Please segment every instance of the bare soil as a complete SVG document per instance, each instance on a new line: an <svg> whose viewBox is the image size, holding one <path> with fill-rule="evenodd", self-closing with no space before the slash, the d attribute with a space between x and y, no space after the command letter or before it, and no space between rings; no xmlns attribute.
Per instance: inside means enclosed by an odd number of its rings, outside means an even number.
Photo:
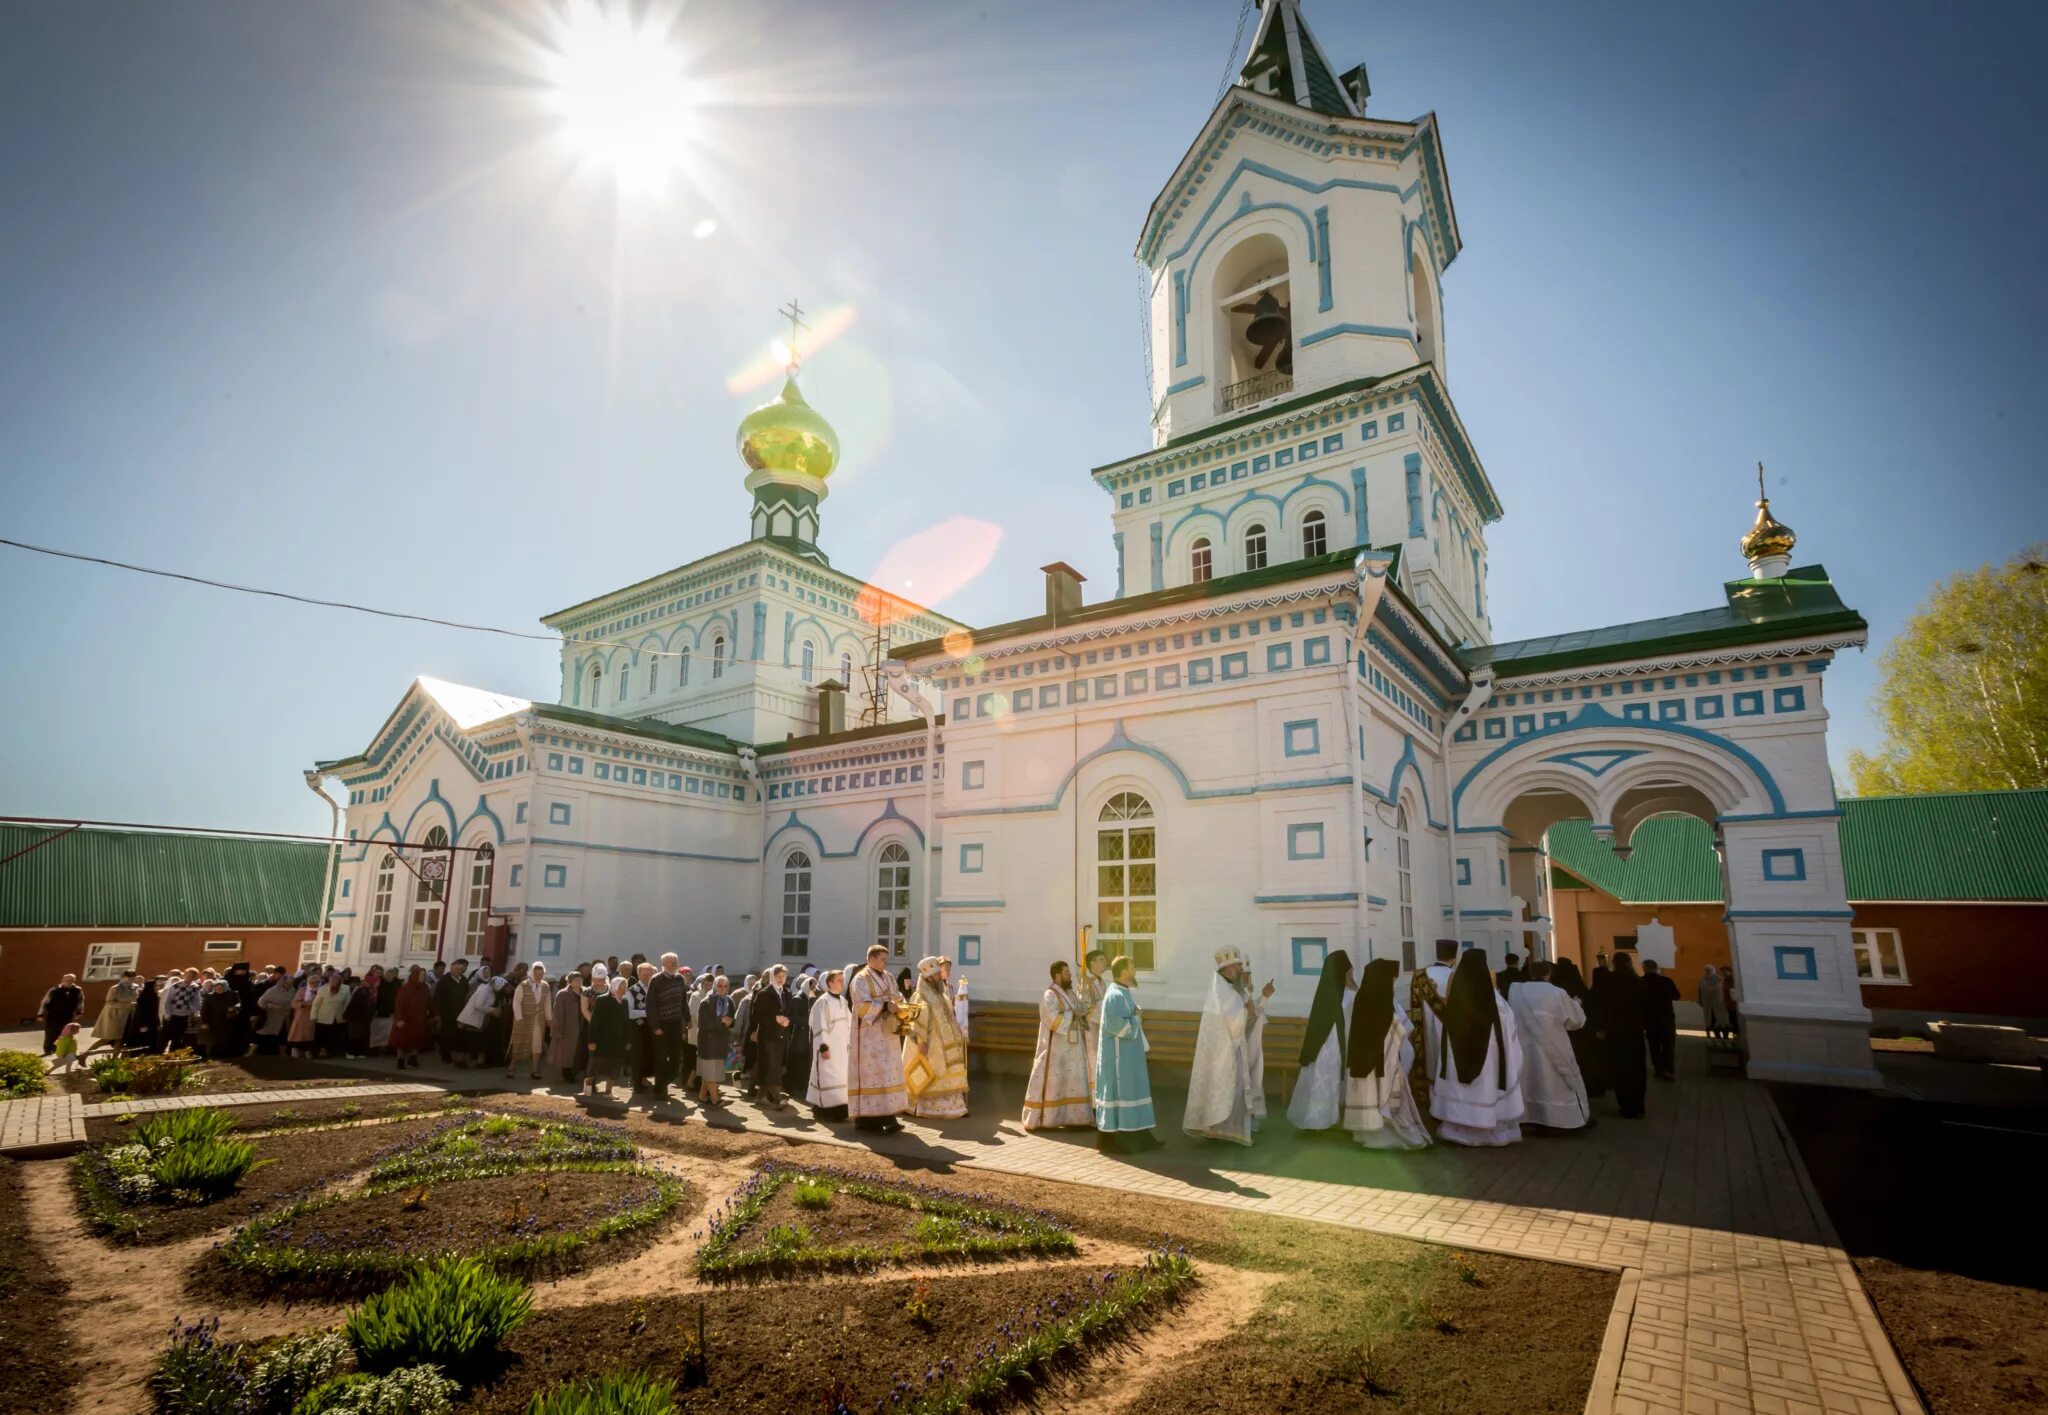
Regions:
<svg viewBox="0 0 2048 1415"><path fill-rule="evenodd" d="M1999 1412L2011 1409L2048 1409L2048 1292L1912 1268L1881 1258L1854 1258L1855 1268L1913 1379L1931 1409L1945 1412Z"/></svg>
<svg viewBox="0 0 2048 1415"><path fill-rule="evenodd" d="M207 1205L144 1204L128 1208L125 1212L143 1222L140 1231L120 1241L146 1245L169 1244L230 1228L266 1214L288 1198L302 1197L306 1190L330 1180L339 1181L381 1148L424 1139L438 1127L438 1120L416 1119L385 1125L262 1136L253 1140L264 1163L246 1175L235 1193ZM249 1129L247 1116L237 1107L238 1130Z"/></svg>
<svg viewBox="0 0 2048 1415"><path fill-rule="evenodd" d="M306 1090L365 1084L370 1078L311 1060L251 1055L233 1059L200 1061L193 1066L179 1094L233 1094L277 1089ZM52 1085L91 1101L110 1099L93 1082L84 1067L50 1078ZM394 1079L405 1079L394 1071Z"/></svg>
<svg viewBox="0 0 2048 1415"><path fill-rule="evenodd" d="M920 1246L914 1232L921 1214L910 1209L878 1202L840 1190L825 1208L805 1208L796 1202L794 1181L779 1187L748 1227L735 1252L743 1253L759 1245L771 1227L782 1225L800 1226L810 1234L812 1244L820 1248L859 1246L889 1252L901 1246L915 1250ZM995 1262L1034 1255L1020 1254L995 1257ZM944 1261L943 1255L934 1255L931 1261Z"/></svg>
<svg viewBox="0 0 2048 1415"><path fill-rule="evenodd" d="M10 1160L0 1160L0 1351L8 1354L0 1363L0 1415L26 1415L44 1410L50 1390L64 1389L75 1380L78 1351L67 1329L51 1321L51 1313L64 1310L73 1299L72 1288L50 1249L32 1240L37 1221L27 1205L24 1165Z"/></svg>
<svg viewBox="0 0 2048 1415"><path fill-rule="evenodd" d="M860 1281L781 1283L682 1298L655 1294L539 1313L509 1342L510 1363L491 1383L471 1393L460 1409L480 1415L512 1415L525 1410L534 1392L558 1381L590 1377L615 1364L639 1365L662 1377L680 1375L684 1340L694 1338L700 1303L704 1316L709 1385L680 1392L683 1412L760 1415L821 1410L836 1382L848 1404L865 1412L901 1378L921 1388L927 1369L944 1359L964 1362L975 1348L1000 1337L998 1327L1041 1301L1084 1288L1089 1269L1072 1266L983 1270L971 1275L890 1276ZM930 1316L920 1320L907 1309L920 1292Z"/></svg>

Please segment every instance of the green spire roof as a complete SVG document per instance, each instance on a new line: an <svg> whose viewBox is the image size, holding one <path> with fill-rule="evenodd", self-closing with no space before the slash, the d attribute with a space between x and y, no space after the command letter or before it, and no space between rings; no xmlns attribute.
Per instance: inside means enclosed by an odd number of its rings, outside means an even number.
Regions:
<svg viewBox="0 0 2048 1415"><path fill-rule="evenodd" d="M1261 19L1237 82L1249 89L1332 117L1363 117L1361 105L1338 77L1302 17L1297 0L1261 0ZM1354 69L1360 93L1367 92L1363 65Z"/></svg>

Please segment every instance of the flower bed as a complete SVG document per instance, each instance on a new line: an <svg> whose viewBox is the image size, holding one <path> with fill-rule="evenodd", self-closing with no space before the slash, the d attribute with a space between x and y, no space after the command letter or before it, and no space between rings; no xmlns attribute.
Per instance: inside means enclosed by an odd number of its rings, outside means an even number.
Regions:
<svg viewBox="0 0 2048 1415"><path fill-rule="evenodd" d="M631 1163L639 1153L622 1126L583 1122L555 1121L527 1115L492 1115L446 1129L424 1145L409 1148L378 1163L371 1172L371 1182L426 1182L455 1177L474 1178L538 1169L565 1169L594 1164Z"/></svg>
<svg viewBox="0 0 2048 1415"><path fill-rule="evenodd" d="M964 1196L930 1185L883 1181L848 1170L769 1163L756 1172L711 1218L695 1263L700 1276L713 1278L825 1269L874 1269L887 1264L950 1259L985 1259L1075 1251L1071 1230L1053 1215L980 1196Z"/></svg>
<svg viewBox="0 0 2048 1415"><path fill-rule="evenodd" d="M137 1126L126 1143L102 1145L82 1153L77 1164L79 1190L94 1228L116 1236L135 1237L147 1224L141 1211L151 1205L204 1206L233 1194L247 1175L264 1163L253 1144L225 1138L236 1122L223 1111L198 1108L154 1115Z"/></svg>

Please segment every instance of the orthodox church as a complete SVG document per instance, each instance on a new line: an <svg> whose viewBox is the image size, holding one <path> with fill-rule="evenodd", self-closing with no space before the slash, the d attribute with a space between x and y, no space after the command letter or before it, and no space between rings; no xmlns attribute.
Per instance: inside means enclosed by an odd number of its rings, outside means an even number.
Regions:
<svg viewBox="0 0 2048 1415"><path fill-rule="evenodd" d="M1042 613L977 628L884 593L829 563L820 526L838 443L792 380L738 429L753 507L747 540L545 617L563 641L555 704L419 679L362 752L314 767L346 788L346 835L329 901L332 958L359 968L465 954L560 964L637 951L743 971L774 960L839 967L880 941L903 960L941 953L982 1001L1035 1001L1049 961L1085 945L1134 956L1150 1006L1199 1008L1215 946L1244 947L1282 1012L1305 1012L1326 952L1414 961L1447 937L1490 954L1549 950L1548 827L1580 819L1622 856L1645 819L1682 812L1712 826L1752 1075L1873 1086L1825 742L1827 667L1867 632L1819 567L1793 565L1794 538L1762 497L1741 549L1749 570L1694 613L1497 644L1490 633L1487 530L1505 510L1451 398L1440 287L1462 244L1436 121L1371 116L1365 67L1336 70L1291 0L1264 0L1247 60L1144 215L1136 247L1150 284L1153 445L1095 468L1118 558L1114 595L1091 602L1066 564L1045 566Z"/></svg>

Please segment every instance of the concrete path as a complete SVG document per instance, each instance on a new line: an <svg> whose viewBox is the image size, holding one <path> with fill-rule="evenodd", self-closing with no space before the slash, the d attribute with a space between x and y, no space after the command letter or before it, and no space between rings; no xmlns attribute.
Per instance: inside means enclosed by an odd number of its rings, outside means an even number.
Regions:
<svg viewBox="0 0 2048 1415"><path fill-rule="evenodd" d="M1164 1132L1165 1149L1140 1156L1103 1155L1086 1131L1025 1135L1013 1121L1021 1098L1015 1078L975 1078L972 1116L940 1126L911 1121L900 1136L883 1137L817 1124L799 1107L769 1113L738 1101L708 1123L884 1153L909 1164L946 1169L985 1169L1320 1222L1393 1236L1619 1271L1623 1278L1588 1411L1919 1411L1919 1402L1819 1204L1764 1087L1706 1073L1702 1046L1682 1042L1680 1082L1653 1086L1648 1120L1624 1121L1597 1101L1598 1123L1587 1132L1476 1152L1442 1144L1412 1155L1366 1151L1337 1136L1299 1135L1279 1115L1267 1120L1257 1145L1243 1149ZM321 1100L443 1089L508 1089L567 1097L568 1089L431 1064L399 1081L386 1064L362 1063L368 1085L320 1089ZM192 1098L190 1103L220 1105L277 1100L274 1092ZM15 1119L13 1109L45 1101L0 1105L6 1132L59 1121ZM701 1112L672 1102L659 1110L694 1124ZM1162 1094L1161 1115L1179 1116L1179 1097ZM72 1098L68 1102L81 1140L85 1110Z"/></svg>

